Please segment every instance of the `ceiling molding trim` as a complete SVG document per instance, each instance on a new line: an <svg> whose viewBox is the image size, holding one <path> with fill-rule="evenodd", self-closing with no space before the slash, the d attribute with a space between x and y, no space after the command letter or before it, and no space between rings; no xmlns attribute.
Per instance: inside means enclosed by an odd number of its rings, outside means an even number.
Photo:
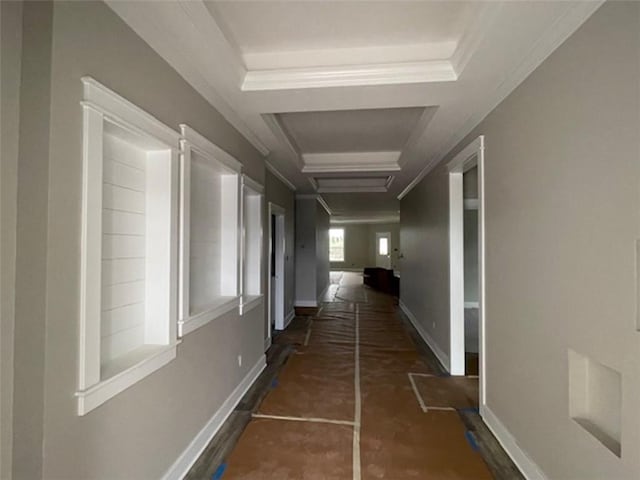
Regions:
<svg viewBox="0 0 640 480"><path fill-rule="evenodd" d="M273 134L278 142L282 145L284 145L290 157L298 168L302 168L303 166L302 155L296 143L292 139L286 128L276 114L262 114L261 117Z"/></svg>
<svg viewBox="0 0 640 480"><path fill-rule="evenodd" d="M177 2L153 2L153 9L151 14L149 9L151 2L123 2L116 0L105 0L106 4L121 18L158 54L170 65L251 144L265 157L271 152L244 122L236 111L232 108L228 102L209 81L206 72L200 71L198 59L184 53L193 51L192 46L183 44L183 32L185 25L193 24L192 15L193 9L188 7L186 11L183 5ZM206 53L209 59L214 53L210 44L201 37L202 33L198 28L197 33L199 37L198 43L206 46ZM154 21L149 21L152 15Z"/></svg>
<svg viewBox="0 0 640 480"><path fill-rule="evenodd" d="M402 149L402 153L398 160L398 164L401 168L407 163L408 155L418 143L424 134L430 122L438 109L438 106L434 106L430 107L426 107L420 118L407 139Z"/></svg>
<svg viewBox="0 0 640 480"><path fill-rule="evenodd" d="M333 216L330 221L331 225L365 224L375 224L400 223L400 214L392 214L390 215L381 215L359 216Z"/></svg>
<svg viewBox="0 0 640 480"><path fill-rule="evenodd" d="M314 190L318 191L319 187L318 183L315 178L311 177L307 177Z"/></svg>
<svg viewBox="0 0 640 480"><path fill-rule="evenodd" d="M245 76L242 85L242 91L256 91L358 86L384 85L441 82L449 82L456 81L458 77L451 62L447 60L435 60L433 61L380 64L368 65L354 65L293 69L263 70L249 70Z"/></svg>
<svg viewBox="0 0 640 480"><path fill-rule="evenodd" d="M326 211L329 215L330 217L332 214L332 212L328 205L324 199L321 195L317 195L317 200L320 204Z"/></svg>
<svg viewBox="0 0 640 480"><path fill-rule="evenodd" d="M291 190L295 192L297 190L294 184L291 182L274 166L269 161L265 160L265 165L266 169L279 179L282 182Z"/></svg>
<svg viewBox="0 0 640 480"><path fill-rule="evenodd" d="M320 187L316 190L320 193L385 193L389 190L387 187L379 187L365 186L361 187L357 186L353 186L351 187Z"/></svg>
<svg viewBox="0 0 640 480"><path fill-rule="evenodd" d="M480 7L479 12L474 16L474 20L466 30L455 51L451 59L452 64L458 76L460 76L471 58L473 57L481 43L497 18L499 13L503 6L503 2L483 2Z"/></svg>
<svg viewBox="0 0 640 480"><path fill-rule="evenodd" d="M306 200L310 200L311 199L315 200L325 209L327 213L331 216L333 215L331 210L326 202L322 196L318 194L297 194L296 199Z"/></svg>
<svg viewBox="0 0 640 480"><path fill-rule="evenodd" d="M559 17L533 45L528 54L523 57L523 61L505 77L504 81L496 89L493 94L488 96L486 101L449 140L445 145L421 171L415 179L396 197L401 200L463 140L488 115L554 51L572 34L603 4L605 0L596 0L568 4L565 13Z"/></svg>
<svg viewBox="0 0 640 480"><path fill-rule="evenodd" d="M303 154L302 158L304 165L302 168L302 173L334 173L357 172L388 172L399 171L398 159L402 153L398 151L393 151L389 152L348 152L326 153L313 153Z"/></svg>

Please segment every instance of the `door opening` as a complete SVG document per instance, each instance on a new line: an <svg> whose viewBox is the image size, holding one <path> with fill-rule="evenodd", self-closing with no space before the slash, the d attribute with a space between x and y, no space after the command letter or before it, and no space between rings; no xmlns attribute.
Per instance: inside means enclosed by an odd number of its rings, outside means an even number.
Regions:
<svg viewBox="0 0 640 480"><path fill-rule="evenodd" d="M269 202L269 257L268 294L268 334L270 339L272 330L283 330L285 322L284 305L284 271L285 249L285 209Z"/></svg>
<svg viewBox="0 0 640 480"><path fill-rule="evenodd" d="M376 232L376 266L381 268L390 269L391 243L391 237L389 232Z"/></svg>
<svg viewBox="0 0 640 480"><path fill-rule="evenodd" d="M485 343L484 224L484 137L480 136L455 157L449 164L449 202L450 292L450 375L478 374L479 378L479 401L482 411L486 397L486 388L484 367ZM477 351L477 363L474 362L474 355Z"/></svg>

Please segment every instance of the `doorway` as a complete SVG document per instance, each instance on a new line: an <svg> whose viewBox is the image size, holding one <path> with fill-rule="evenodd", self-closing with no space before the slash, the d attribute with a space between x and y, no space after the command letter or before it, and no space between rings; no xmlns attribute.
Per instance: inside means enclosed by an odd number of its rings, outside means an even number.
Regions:
<svg viewBox="0 0 640 480"><path fill-rule="evenodd" d="M273 330L283 330L285 326L284 303L284 270L285 248L285 209L273 203L269 203L268 209L269 229L269 262L268 285L268 339L269 341Z"/></svg>
<svg viewBox="0 0 640 480"><path fill-rule="evenodd" d="M390 269L391 236L389 232L376 232L376 266L381 268Z"/></svg>
<svg viewBox="0 0 640 480"><path fill-rule="evenodd" d="M485 339L484 226L484 137L480 136L455 157L448 165L449 173L449 209L450 288L450 375L466 375L468 367L476 369L479 377L479 400L482 407L485 403L486 394L484 368ZM467 349L477 350L477 366L467 365L465 353ZM467 319L465 324L465 305Z"/></svg>

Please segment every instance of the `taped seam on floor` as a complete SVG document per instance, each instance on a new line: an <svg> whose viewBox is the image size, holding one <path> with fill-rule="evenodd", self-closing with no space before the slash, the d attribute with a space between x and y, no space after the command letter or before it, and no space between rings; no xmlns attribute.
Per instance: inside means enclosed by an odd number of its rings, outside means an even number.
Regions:
<svg viewBox="0 0 640 480"><path fill-rule="evenodd" d="M416 384L414 378L413 380L413 375L417 375L419 374L408 373L408 377L415 395L420 407L424 413L425 411L426 413L427 409L426 406L419 392Z"/></svg>
<svg viewBox="0 0 640 480"><path fill-rule="evenodd" d="M275 420L292 421L300 422L321 423L352 426L356 425L351 421L337 420L321 418L309 417L303 417L283 416L264 414L255 413L251 415L254 418L271 419Z"/></svg>
<svg viewBox="0 0 640 480"><path fill-rule="evenodd" d="M222 463L216 470L212 476L212 480L220 480L224 474L224 473L226 469L226 463Z"/></svg>
<svg viewBox="0 0 640 480"><path fill-rule="evenodd" d="M303 345L308 347L310 338L311 332L311 328L313 321L314 320L310 320L306 335L305 334L305 339Z"/></svg>
<svg viewBox="0 0 640 480"><path fill-rule="evenodd" d="M359 345L360 338L359 333L359 304L355 303L355 366L354 370L355 396L355 410L353 444L353 480L361 480L360 444L361 407L360 376Z"/></svg>

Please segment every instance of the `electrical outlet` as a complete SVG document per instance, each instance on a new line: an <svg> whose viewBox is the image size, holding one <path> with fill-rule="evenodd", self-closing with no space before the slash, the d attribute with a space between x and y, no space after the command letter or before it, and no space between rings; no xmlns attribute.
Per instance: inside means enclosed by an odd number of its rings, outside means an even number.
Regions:
<svg viewBox="0 0 640 480"><path fill-rule="evenodd" d="M240 368L242 365L242 355L238 355L238 364Z"/></svg>

